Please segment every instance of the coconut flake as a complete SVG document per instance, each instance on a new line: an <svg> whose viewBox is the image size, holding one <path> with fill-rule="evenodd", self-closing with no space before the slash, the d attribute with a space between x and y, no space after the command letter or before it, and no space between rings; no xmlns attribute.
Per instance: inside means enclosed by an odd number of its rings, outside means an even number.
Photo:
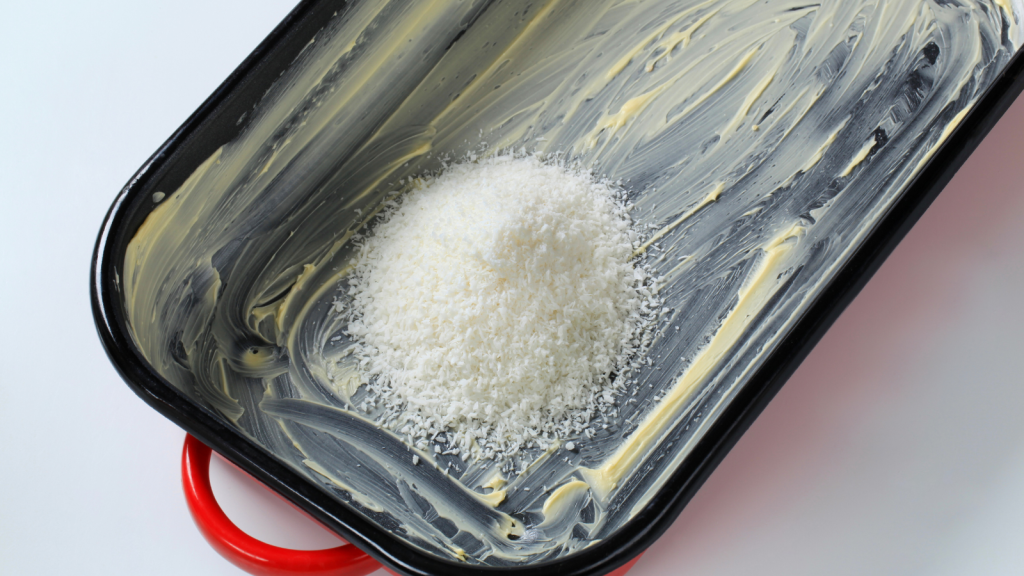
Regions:
<svg viewBox="0 0 1024 576"><path fill-rule="evenodd" d="M386 409L381 421L392 422L419 447L439 436L447 446L485 458L504 457L525 448L547 447L553 439L582 435L596 414L607 414L627 380L631 359L641 355L662 303L652 292L652 271L632 258L638 232L632 230L623 193L608 182L596 180L584 170L543 162L539 157L505 155L448 166L439 176L416 179L403 200L387 206L374 231L363 239L349 284L350 298L348 334L355 339L354 352L374 398L382 399Z"/></svg>

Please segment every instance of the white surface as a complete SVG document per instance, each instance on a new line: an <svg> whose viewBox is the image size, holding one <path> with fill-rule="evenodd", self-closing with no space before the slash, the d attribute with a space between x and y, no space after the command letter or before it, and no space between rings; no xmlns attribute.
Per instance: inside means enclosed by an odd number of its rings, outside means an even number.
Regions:
<svg viewBox="0 0 1024 576"><path fill-rule="evenodd" d="M634 569L633 575L830 574L1024 574L1024 353L1024 307L1020 299L1024 270L1024 100L1018 102L675 522ZM291 8L290 2L177 2L7 3L0 24L0 112L5 135L0 141L0 198L6 217L0 232L0 301L6 303L0 369L0 575L84 574L241 574L209 549L189 520L178 479L182 432L134 396L107 362L93 327L87 292L88 264L95 235L112 198L128 178ZM277 545L329 547L334 538L235 471L214 461L214 486L229 514L246 530Z"/></svg>

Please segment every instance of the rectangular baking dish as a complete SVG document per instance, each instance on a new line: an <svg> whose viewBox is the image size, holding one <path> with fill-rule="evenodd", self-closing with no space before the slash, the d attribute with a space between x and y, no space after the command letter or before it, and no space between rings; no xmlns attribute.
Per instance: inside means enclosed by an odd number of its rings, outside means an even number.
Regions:
<svg viewBox="0 0 1024 576"><path fill-rule="evenodd" d="M106 351L126 382L147 403L390 568L404 574L474 574L527 571L532 574L601 574L625 564L659 536L1023 88L1018 2L912 3L875 7L853 2L824 4L715 2L346 2L303 1L136 174L113 203L95 247L91 284L93 312ZM503 148L556 153L625 183L641 223L650 224L671 310L635 401L578 452L539 451L508 477L503 500L493 507L479 504L490 469L436 457L438 467L409 472L393 454L415 450L356 414L350 394L313 357L339 361L326 318L334 296L323 290L346 254L348 233L363 227L394 181L437 167L441 157ZM586 484L575 516L559 534L542 532L544 496L571 482ZM516 521L542 538L494 538L484 532ZM258 356L260 371L234 355ZM360 477L355 467L376 470Z"/></svg>

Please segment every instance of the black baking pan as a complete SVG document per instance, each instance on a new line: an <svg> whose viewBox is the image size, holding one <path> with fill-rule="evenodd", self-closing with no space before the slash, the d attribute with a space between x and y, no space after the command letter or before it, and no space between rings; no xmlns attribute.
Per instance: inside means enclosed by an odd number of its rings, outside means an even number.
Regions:
<svg viewBox="0 0 1024 576"><path fill-rule="evenodd" d="M392 570L405 574L605 574L632 559L658 538L1024 87L1016 19L998 3L934 4L934 25L914 29L919 38L892 32L892 47L884 42L903 5L867 21L850 16L849 34L822 32L814 20L829 10L829 19L840 23L853 2L806 6L781 2L758 10L774 10L782 24L749 44L773 20L728 9L704 13L696 3L653 3L656 13L631 14L597 4L481 2L439 3L303 1L149 160L118 195L101 228L90 271L93 314L105 349L124 380L148 404ZM387 512L373 512L350 493L319 482L240 423L246 416L175 379L198 362L181 331L157 335L159 342L150 349L128 279L140 274L125 264L147 218L271 117L276 101L312 69L317 78L265 141L275 145L253 154L265 173L277 158L274 153L335 95L360 77L362 90L334 111L330 125L356 140L355 151L315 163L286 186L299 201L279 191L262 196L246 234L214 246L202 264L218 276L189 276L194 295L179 300L180 308L202 307L197 286L204 277L216 302L259 254L246 252L247 243L273 236L325 193L346 199L337 216L350 215L330 236L352 228L351 213L367 206L347 200L359 186L375 184L374 163L393 165L386 178L400 179L405 148L427 137L438 153L457 155L483 146L437 120L428 131L408 120L410 110L427 115L432 95L441 94L443 109L435 117L455 118L483 137L508 147L565 138L545 151L563 153L614 179L624 180L640 210L638 218L663 225L660 240L698 279L704 262L736 257L734 265L678 292L682 309L704 311L711 339L743 296L724 300L718 308L701 300L729 281L742 295L759 260L745 256L783 243L801 243L828 220L830 210L850 202L834 233L808 244L807 261L779 270L773 289L750 313L739 340L722 348L725 359L601 508L618 521L566 553L544 552L521 562L455 561L419 544ZM701 168L702 158L731 153L740 138L754 142L779 136L777 146L733 170L697 178L677 193L672 180L682 171ZM698 364L704 333L685 334L660 362L676 376ZM805 77L787 67L798 46L823 41L828 47ZM495 46L530 64L484 90L479 86L517 65L515 57L464 73ZM686 61L677 57L683 50L715 45L697 56L684 85L650 88ZM318 49L355 29L346 56L318 70ZM680 129L664 142L641 131L645 113ZM848 62L878 57L883 72L860 80ZM287 299L298 282L267 287L266 307ZM979 31L975 43L959 45L955 27L969 21ZM559 41L589 55L560 68ZM695 202L657 212L655 199L695 196ZM721 118L713 113L731 97L743 102L741 114ZM787 159L799 165L789 179L774 179L770 171ZM751 245L729 239L776 233L778 241ZM782 214L793 222L792 233L757 216ZM379 75L357 76L359 63L382 61ZM729 127L711 138L696 122L724 122ZM169 308L152 309L152 326L163 324ZM625 443L633 430L623 423L611 427ZM757 208L733 215L728 211L753 198ZM373 146L381 134L397 133L392 146ZM178 364L171 371L152 359L163 354ZM701 203L719 176L721 189ZM285 166L273 186L292 177ZM959 70L966 70L957 83L944 83ZM401 52L397 38L418 50ZM408 170L430 170L426 160ZM225 230L240 219L224 217ZM571 101L571 114L557 107Z"/></svg>

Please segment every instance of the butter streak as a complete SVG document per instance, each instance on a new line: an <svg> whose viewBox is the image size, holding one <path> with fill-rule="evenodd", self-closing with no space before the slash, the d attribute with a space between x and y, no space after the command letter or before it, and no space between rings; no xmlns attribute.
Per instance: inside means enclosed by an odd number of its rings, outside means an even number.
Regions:
<svg viewBox="0 0 1024 576"><path fill-rule="evenodd" d="M395 2L364 0L351 3L310 44L249 115L241 136L223 145L153 209L128 245L122 271L125 314L140 352L162 377L314 484L373 520L385 515L396 537L439 558L495 568L570 555L616 533L664 484L716 417L905 188L965 118L1021 44L1021 0L878 2L867 0L798 1L710 0L554 0L536 3L507 0ZM649 232L636 254L647 251L666 282L656 288L666 300L662 331L651 345L650 364L619 399L619 414L595 422L593 435L553 442L547 451L522 453L510 464L464 460L438 437L433 444L411 447L400 430L389 430L379 407L365 404L364 375L352 356L342 315L356 239L385 204L408 189L411 180L470 153L483 157L506 147L582 164L628 189L634 219ZM888 135L883 145L872 138L879 128Z"/></svg>

